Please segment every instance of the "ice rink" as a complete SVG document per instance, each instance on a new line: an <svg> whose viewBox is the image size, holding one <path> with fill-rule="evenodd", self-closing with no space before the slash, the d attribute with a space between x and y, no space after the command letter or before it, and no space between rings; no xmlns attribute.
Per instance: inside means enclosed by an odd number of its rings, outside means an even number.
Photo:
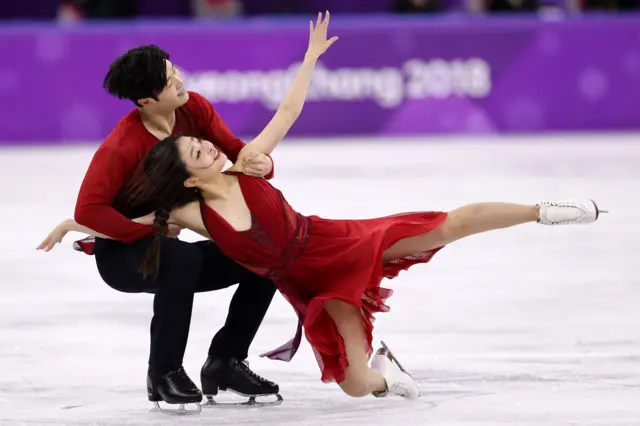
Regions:
<svg viewBox="0 0 640 426"><path fill-rule="evenodd" d="M306 341L291 364L260 359L257 355L289 340L297 325L293 311L278 294L253 345L249 361L255 372L279 383L285 401L281 406L255 409L204 409L200 416L176 417L150 413L145 389L152 296L120 294L106 286L98 276L93 258L72 250L75 233L49 254L34 249L59 220L72 216L76 194L96 145L57 148L3 149L0 153L2 216L0 300L0 425L230 425L361 426L640 425L640 135L620 136L571 136L463 139L287 141L274 153L276 178L273 182L300 213L335 218L364 218L417 210L445 210L476 201L528 202L590 196L611 213L589 226L546 227L534 224L473 237L445 248L427 265L420 265L383 284L395 290L390 313L377 316L375 340L384 339L420 384L423 396L413 403L397 398L348 399L335 384L322 384L314 357ZM233 289L197 295L185 363L186 370L196 382L212 336L223 323Z"/></svg>

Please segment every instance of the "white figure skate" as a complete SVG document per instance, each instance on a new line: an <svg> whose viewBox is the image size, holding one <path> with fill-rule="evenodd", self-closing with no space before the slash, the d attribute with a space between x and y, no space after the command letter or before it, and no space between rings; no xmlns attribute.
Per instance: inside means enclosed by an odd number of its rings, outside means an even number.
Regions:
<svg viewBox="0 0 640 426"><path fill-rule="evenodd" d="M412 400L420 397L420 391L418 386L414 379L403 368L384 342L381 342L382 346L376 353L373 358L371 364L371 368L379 372L384 377L386 384L386 390L382 392L373 392L374 397L385 397L389 394L396 395Z"/></svg>
<svg viewBox="0 0 640 426"><path fill-rule="evenodd" d="M538 223L545 225L559 225L582 224L590 224L596 221L599 217L599 213L608 213L608 211L600 210L594 201L590 199L569 199L571 200L553 201L544 201L537 204L539 207L539 218Z"/></svg>

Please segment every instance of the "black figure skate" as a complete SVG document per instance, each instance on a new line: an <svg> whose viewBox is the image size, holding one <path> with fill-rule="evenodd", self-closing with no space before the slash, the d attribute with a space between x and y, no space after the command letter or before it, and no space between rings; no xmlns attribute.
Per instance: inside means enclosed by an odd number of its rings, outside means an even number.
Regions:
<svg viewBox="0 0 640 426"><path fill-rule="evenodd" d="M184 415L189 414L199 414L201 411L202 394L193 381L188 376L183 367L181 367L165 374L160 377L155 377L148 373L147 378L147 388L149 401L153 402L154 406L150 411L151 413L160 412L170 414ZM178 410L166 409L160 407L160 402L165 402L172 405L179 405ZM196 410L186 410L185 404L196 404Z"/></svg>
<svg viewBox="0 0 640 426"><path fill-rule="evenodd" d="M282 403L283 399L279 393L279 386L275 383L269 381L256 374L250 369L247 361L243 361L233 358L226 360L209 357L203 366L201 372L202 391L207 399L204 407L274 406ZM221 402L214 400L219 390L232 392L238 395L249 398L247 402ZM275 397L275 400L259 401L257 397Z"/></svg>

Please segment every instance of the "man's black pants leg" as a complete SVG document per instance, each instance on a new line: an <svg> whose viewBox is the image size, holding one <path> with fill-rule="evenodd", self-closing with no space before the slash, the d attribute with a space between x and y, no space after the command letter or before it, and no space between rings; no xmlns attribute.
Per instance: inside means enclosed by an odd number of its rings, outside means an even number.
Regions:
<svg viewBox="0 0 640 426"><path fill-rule="evenodd" d="M215 244L209 241L195 243L200 249L203 261L202 268L198 284L197 291L207 291L228 287L237 283L238 287L231 300L225 324L212 339L208 355L218 358L235 358L241 360L247 358L249 349L273 299L276 289L272 281L261 277L249 271L225 256Z"/></svg>
<svg viewBox="0 0 640 426"><path fill-rule="evenodd" d="M276 290L273 283L254 274L224 256L212 241L190 243L170 238L163 238L159 274L144 280L138 270L152 241L151 237L129 244L108 240L97 239L95 252L98 269L104 281L118 291L137 293L143 292L154 293L154 311L151 323L151 339L149 364L152 374L162 374L181 365L186 348L190 326L194 293L221 289L239 283L230 305L228 317L224 326L213 339L209 354L218 357L244 359L270 304Z"/></svg>

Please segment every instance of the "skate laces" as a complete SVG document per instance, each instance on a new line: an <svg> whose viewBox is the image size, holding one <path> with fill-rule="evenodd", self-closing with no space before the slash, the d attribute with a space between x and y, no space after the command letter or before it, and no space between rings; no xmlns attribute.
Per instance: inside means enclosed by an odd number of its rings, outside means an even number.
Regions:
<svg viewBox="0 0 640 426"><path fill-rule="evenodd" d="M546 225L564 225L576 223L580 223L587 213L588 207L583 203L572 200L564 200L562 201L544 201L537 204L540 208L539 213L539 218L537 222ZM578 211L579 213L577 217L556 218L553 214L549 214L546 208L572 208Z"/></svg>
<svg viewBox="0 0 640 426"><path fill-rule="evenodd" d="M244 360L242 361L236 361L236 362L240 367L241 369L254 378L261 382L263 382L267 383L271 385L272 384L274 384L265 378L259 375L250 369L248 361Z"/></svg>
<svg viewBox="0 0 640 426"><path fill-rule="evenodd" d="M178 388L186 387L190 388L193 390L197 389L197 387L187 374L183 367L179 367L178 369L173 371L174 372L169 373L167 378L176 384Z"/></svg>

